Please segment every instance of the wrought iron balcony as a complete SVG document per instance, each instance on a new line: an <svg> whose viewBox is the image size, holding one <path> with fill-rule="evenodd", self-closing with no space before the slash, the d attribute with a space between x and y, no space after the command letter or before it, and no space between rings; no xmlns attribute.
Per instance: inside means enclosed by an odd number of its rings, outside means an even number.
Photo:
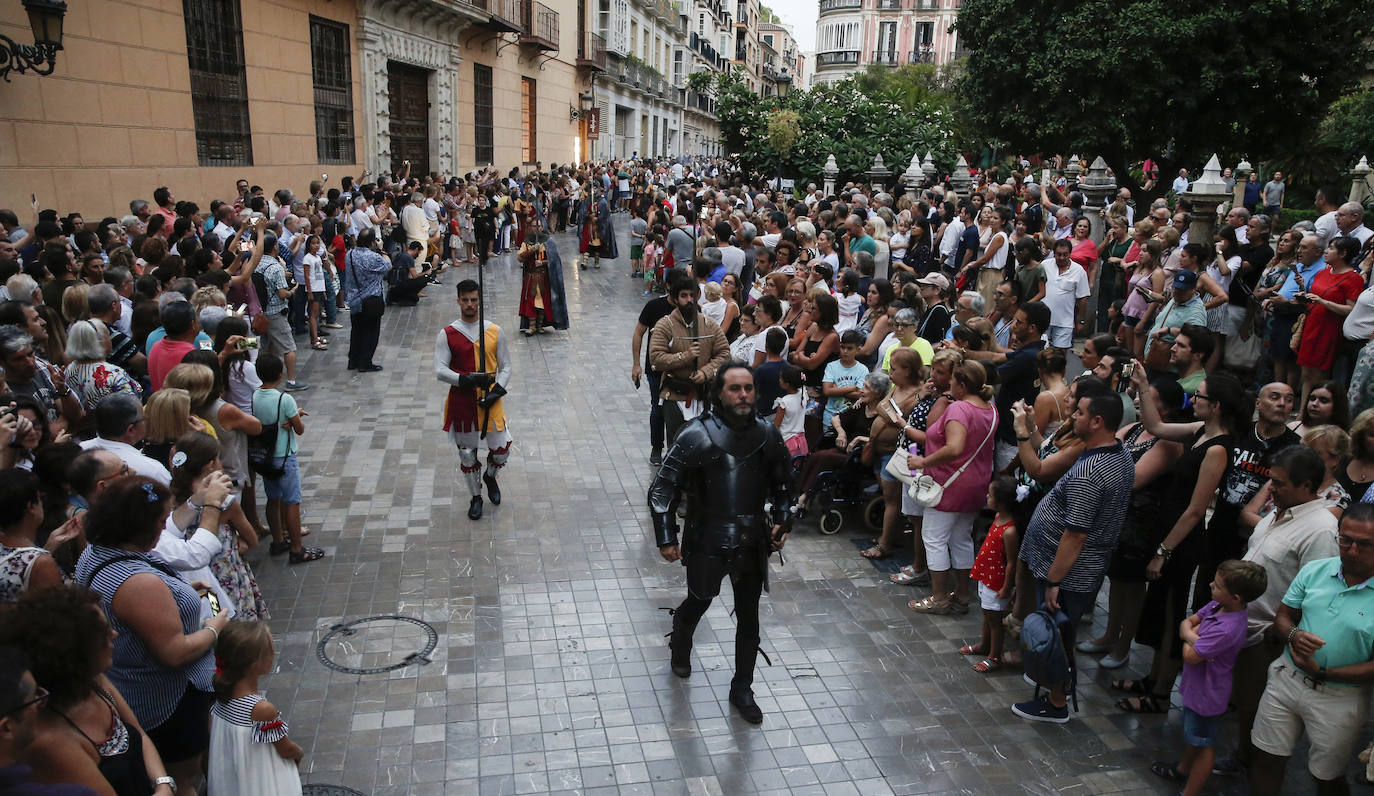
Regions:
<svg viewBox="0 0 1374 796"><path fill-rule="evenodd" d="M520 34L526 32L523 26L527 13L526 9L533 0L471 0L472 5L490 15L485 26L500 33L512 32Z"/></svg>
<svg viewBox="0 0 1374 796"><path fill-rule="evenodd" d="M933 47L929 46L925 46L911 51L908 55L908 63L915 64L920 64L922 63L931 64L935 63L935 52Z"/></svg>
<svg viewBox="0 0 1374 796"><path fill-rule="evenodd" d="M589 34L587 42L579 42L579 49L576 62L577 67L585 68L595 71L605 72L607 68L607 60L606 47L604 38L596 34Z"/></svg>
<svg viewBox="0 0 1374 796"><path fill-rule="evenodd" d="M526 0L524 7L524 29L521 33L519 43L523 46L527 45L545 51L558 51L559 14L536 0Z"/></svg>
<svg viewBox="0 0 1374 796"><path fill-rule="evenodd" d="M853 65L858 65L860 52L857 50L834 50L832 51L819 52L817 55L817 67Z"/></svg>
<svg viewBox="0 0 1374 796"><path fill-rule="evenodd" d="M939 10L940 5L938 0L915 0L915 9L919 11L932 11Z"/></svg>
<svg viewBox="0 0 1374 796"><path fill-rule="evenodd" d="M900 61L898 54L895 50L886 51L880 50L873 53L871 63L886 66L896 66Z"/></svg>
<svg viewBox="0 0 1374 796"><path fill-rule="evenodd" d="M877 0L877 7L879 10L896 11L902 10L903 6L903 0ZM917 0L918 4L921 0Z"/></svg>

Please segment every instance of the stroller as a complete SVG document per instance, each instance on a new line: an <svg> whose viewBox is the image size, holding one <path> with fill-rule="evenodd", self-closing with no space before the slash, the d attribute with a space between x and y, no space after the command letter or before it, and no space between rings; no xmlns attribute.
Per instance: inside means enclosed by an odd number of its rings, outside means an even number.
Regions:
<svg viewBox="0 0 1374 796"><path fill-rule="evenodd" d="M838 466L823 470L817 474L804 502L800 504L797 515L800 519L808 513L806 506L814 504L818 513L818 525L822 534L835 535L843 528L846 516L843 508L861 506L863 519L868 530L878 531L883 527L884 502L879 485L871 467L861 463L863 445L857 445Z"/></svg>

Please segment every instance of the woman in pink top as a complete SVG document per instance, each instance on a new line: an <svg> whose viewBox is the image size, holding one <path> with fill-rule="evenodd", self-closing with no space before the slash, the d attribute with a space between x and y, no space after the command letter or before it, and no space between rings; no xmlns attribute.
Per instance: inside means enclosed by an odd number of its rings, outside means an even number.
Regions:
<svg viewBox="0 0 1374 796"><path fill-rule="evenodd" d="M975 555L972 532L974 518L986 502L986 490L992 474L995 443L992 438L997 424L997 410L991 405L992 389L986 383L986 371L978 362L965 362L955 368L949 391L954 400L927 432L926 456L909 455L909 465L913 470L922 469L945 489L937 506L925 510L922 537L932 581L932 595L922 600L909 602L909 607L920 613L939 614L967 613L969 606L969 574Z"/></svg>

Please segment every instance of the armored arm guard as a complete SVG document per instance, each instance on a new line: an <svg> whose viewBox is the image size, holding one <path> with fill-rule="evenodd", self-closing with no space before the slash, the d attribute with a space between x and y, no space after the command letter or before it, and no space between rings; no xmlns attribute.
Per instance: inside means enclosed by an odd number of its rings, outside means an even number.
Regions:
<svg viewBox="0 0 1374 796"><path fill-rule="evenodd" d="M791 455L784 442L778 428L772 424L765 421L767 438L762 453L769 486L770 519L774 525L782 526L784 532L790 530L792 519L791 509L792 501L790 488L792 476L791 469Z"/></svg>
<svg viewBox="0 0 1374 796"><path fill-rule="evenodd" d="M693 467L699 453L711 442L700 421L693 421L684 425L664 456L664 460L650 486L648 493L648 504L653 520L656 545L661 547L679 544L677 522L673 507L673 502Z"/></svg>

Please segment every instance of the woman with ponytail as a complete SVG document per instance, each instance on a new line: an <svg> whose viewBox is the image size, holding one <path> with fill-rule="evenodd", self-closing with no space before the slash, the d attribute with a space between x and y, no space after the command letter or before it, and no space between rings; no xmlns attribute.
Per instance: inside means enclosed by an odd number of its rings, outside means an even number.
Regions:
<svg viewBox="0 0 1374 796"><path fill-rule="evenodd" d="M235 620L224 627L217 645L213 685L216 701L211 710L211 735L208 776L209 793L215 796L299 796L303 791L297 767L304 754L303 749L289 738L287 724L278 711L259 691L258 679L272 670L275 658L272 634L265 623Z"/></svg>

